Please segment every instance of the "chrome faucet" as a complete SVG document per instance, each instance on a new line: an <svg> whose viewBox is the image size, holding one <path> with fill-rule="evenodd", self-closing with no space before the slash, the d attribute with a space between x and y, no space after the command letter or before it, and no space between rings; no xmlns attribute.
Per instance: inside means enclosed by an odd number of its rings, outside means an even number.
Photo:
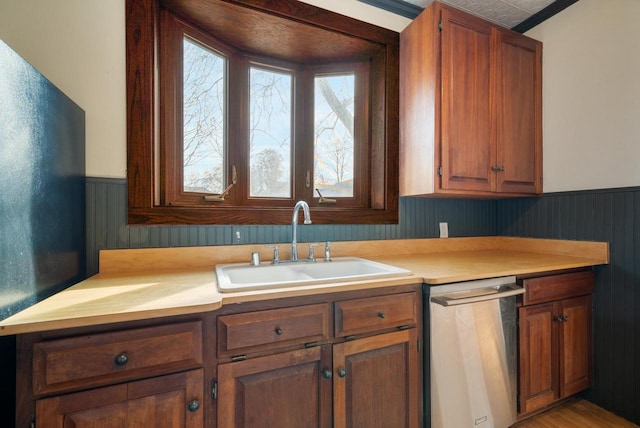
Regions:
<svg viewBox="0 0 640 428"><path fill-rule="evenodd" d="M294 207L293 213L292 224L292 232L291 255L291 261L294 262L298 261L297 242L297 229L299 210L302 206L304 217L304 224L311 224L310 213L308 204L304 201L298 201Z"/></svg>

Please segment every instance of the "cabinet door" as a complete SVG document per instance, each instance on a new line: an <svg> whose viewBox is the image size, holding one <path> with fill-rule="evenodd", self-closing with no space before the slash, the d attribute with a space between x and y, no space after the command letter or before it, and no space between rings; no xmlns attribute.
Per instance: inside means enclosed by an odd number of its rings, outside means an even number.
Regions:
<svg viewBox="0 0 640 428"><path fill-rule="evenodd" d="M421 377L416 329L405 330L346 342L334 345L333 353L334 363L334 428L358 427L379 428L396 427L419 427L422 421L420 381Z"/></svg>
<svg viewBox="0 0 640 428"><path fill-rule="evenodd" d="M492 26L488 22L443 7L442 13L441 50L441 79L442 83L441 106L440 159L442 168L441 185L442 190L459 190L492 191L495 183L495 174L491 168L495 160L495 145L491 134L490 57Z"/></svg>
<svg viewBox="0 0 640 428"><path fill-rule="evenodd" d="M549 303L526 307L520 307L519 312L519 352L520 404L519 413L526 413L542 408L558 399L557 386L558 367L557 332L554 323L554 303Z"/></svg>
<svg viewBox="0 0 640 428"><path fill-rule="evenodd" d="M218 365L218 428L263 427L331 427L331 379L330 346L323 346L288 352Z"/></svg>
<svg viewBox="0 0 640 428"><path fill-rule="evenodd" d="M38 427L72 427L79 428L88 427L113 428L130 427L187 427L192 428L203 427L203 370L194 370L187 372L162 376L142 381L134 382L55 397L38 400L36 404L36 422Z"/></svg>
<svg viewBox="0 0 640 428"><path fill-rule="evenodd" d="M497 153L496 166L498 166L496 191L500 192L523 193L541 193L542 158L541 93L541 43L523 36L496 30L495 60L496 126L496 140Z"/></svg>
<svg viewBox="0 0 640 428"><path fill-rule="evenodd" d="M567 397L591 386L592 359L591 334L592 299L590 295L561 301L562 322L559 323L559 355L560 359L559 376L560 398Z"/></svg>

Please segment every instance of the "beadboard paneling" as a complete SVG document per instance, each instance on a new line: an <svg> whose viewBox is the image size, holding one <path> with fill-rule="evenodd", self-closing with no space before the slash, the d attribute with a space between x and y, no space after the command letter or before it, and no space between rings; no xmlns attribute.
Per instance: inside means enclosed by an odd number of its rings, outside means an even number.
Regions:
<svg viewBox="0 0 640 428"><path fill-rule="evenodd" d="M596 269L596 288L594 299L594 384L587 397L595 403L640 425L640 371L638 364L640 360L640 188L634 188L559 193L546 195L538 199L497 200L497 231L499 235L544 238L606 241L610 243L610 264Z"/></svg>
<svg viewBox="0 0 640 428"><path fill-rule="evenodd" d="M107 249L161 247L275 243L289 242L291 238L291 225L267 226L127 226L126 221L126 181L122 179L94 178L88 176L86 185L87 203L87 267L89 276L98 272L98 250ZM495 201L412 198L400 198L399 225L300 225L298 231L298 242L370 240L437 237L439 233L439 222L448 222L450 237L475 236L491 236L496 234L496 218ZM311 215L313 221L313 209Z"/></svg>

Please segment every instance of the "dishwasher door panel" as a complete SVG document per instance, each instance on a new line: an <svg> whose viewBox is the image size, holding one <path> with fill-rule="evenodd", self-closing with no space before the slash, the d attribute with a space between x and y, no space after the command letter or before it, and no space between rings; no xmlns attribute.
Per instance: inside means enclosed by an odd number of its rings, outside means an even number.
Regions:
<svg viewBox="0 0 640 428"><path fill-rule="evenodd" d="M515 296L447 307L430 302L431 332L431 417L432 428L505 428L516 422L517 366L517 334Z"/></svg>

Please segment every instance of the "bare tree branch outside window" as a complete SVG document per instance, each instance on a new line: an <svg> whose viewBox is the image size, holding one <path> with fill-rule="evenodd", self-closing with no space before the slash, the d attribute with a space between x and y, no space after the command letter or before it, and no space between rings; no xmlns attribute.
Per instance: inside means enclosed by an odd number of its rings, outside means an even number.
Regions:
<svg viewBox="0 0 640 428"><path fill-rule="evenodd" d="M226 142L226 59L221 55L186 37L183 43L183 143L184 189L188 192L221 193L226 186L225 173L227 159L226 144L239 144L235 141ZM293 73L250 66L249 163L250 197L292 197L292 157ZM320 187L326 196L353 197L354 151L354 95L355 75L351 73L315 77L314 102L314 187Z"/></svg>
<svg viewBox="0 0 640 428"><path fill-rule="evenodd" d="M314 186L323 189L323 195L338 197L353 197L354 149L354 114L355 76L351 74L341 75L320 76L315 78L315 131L314 154Z"/></svg>
<svg viewBox="0 0 640 428"><path fill-rule="evenodd" d="M293 78L291 74L252 67L250 73L250 195L256 197L291 197L291 156L292 152L291 135Z"/></svg>
<svg viewBox="0 0 640 428"><path fill-rule="evenodd" d="M226 62L225 58L185 38L183 44L184 59L183 64L183 143L184 189L191 192L220 193L225 186L224 176L225 154L225 74Z"/></svg>

